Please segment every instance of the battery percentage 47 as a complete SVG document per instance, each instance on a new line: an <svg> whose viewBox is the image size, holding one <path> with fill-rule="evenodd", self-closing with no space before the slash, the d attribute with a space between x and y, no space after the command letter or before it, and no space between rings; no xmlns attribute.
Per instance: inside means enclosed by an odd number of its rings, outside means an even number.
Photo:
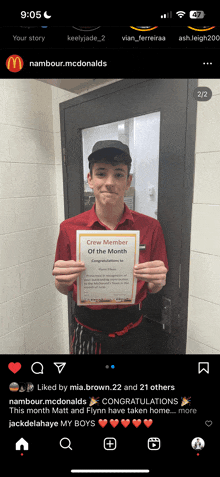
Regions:
<svg viewBox="0 0 220 477"><path fill-rule="evenodd" d="M190 18L195 19L203 19L205 15L204 11L190 11Z"/></svg>

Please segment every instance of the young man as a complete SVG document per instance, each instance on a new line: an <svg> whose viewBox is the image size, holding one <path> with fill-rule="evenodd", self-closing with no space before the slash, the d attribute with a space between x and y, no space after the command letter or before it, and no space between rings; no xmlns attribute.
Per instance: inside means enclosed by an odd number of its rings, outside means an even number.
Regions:
<svg viewBox="0 0 220 477"><path fill-rule="evenodd" d="M89 186L94 191L95 203L92 209L62 222L58 239L53 272L55 279L55 285L58 291L67 295L69 291L73 291L73 299L77 303L77 278L86 268L86 263L76 262L76 230L140 230L140 244L146 245L145 250L140 250L139 263L133 270L134 275L137 279L137 288L135 305L75 306L74 314L71 325L71 354L147 354L147 350L144 345L141 326L142 318L141 310L142 302L148 293L158 293L166 283L166 275L168 271L168 266L165 243L161 226L157 220L129 209L124 202L125 191L129 189L132 179L130 174L131 160L129 147L119 141L106 140L97 142L88 158L90 171L87 177Z"/></svg>

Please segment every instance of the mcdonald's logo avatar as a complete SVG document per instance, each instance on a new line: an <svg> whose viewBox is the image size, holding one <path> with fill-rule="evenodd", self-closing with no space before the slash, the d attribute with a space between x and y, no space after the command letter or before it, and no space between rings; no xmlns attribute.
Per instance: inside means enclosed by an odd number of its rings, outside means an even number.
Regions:
<svg viewBox="0 0 220 477"><path fill-rule="evenodd" d="M7 58L6 65L7 69L14 73L18 72L23 68L24 64L24 62L22 58L18 55L11 55L11 56Z"/></svg>

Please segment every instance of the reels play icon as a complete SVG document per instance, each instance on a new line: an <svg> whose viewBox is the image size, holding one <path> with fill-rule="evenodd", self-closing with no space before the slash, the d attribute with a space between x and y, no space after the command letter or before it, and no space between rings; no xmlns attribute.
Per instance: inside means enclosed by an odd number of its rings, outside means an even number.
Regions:
<svg viewBox="0 0 220 477"><path fill-rule="evenodd" d="M148 441L148 449L152 451L153 450L159 450L161 447L161 442L159 438L155 438L155 437L153 438L149 438Z"/></svg>

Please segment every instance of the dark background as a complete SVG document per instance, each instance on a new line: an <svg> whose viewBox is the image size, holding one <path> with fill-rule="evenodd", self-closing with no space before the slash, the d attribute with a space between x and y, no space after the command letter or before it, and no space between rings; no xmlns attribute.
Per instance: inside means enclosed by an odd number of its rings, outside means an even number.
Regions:
<svg viewBox="0 0 220 477"><path fill-rule="evenodd" d="M126 361L122 357L94 356L81 356L75 364L73 357L68 355L37 356L33 355L4 355L1 360L3 373L4 399L2 403L4 411L2 435L8 438L3 440L3 448L7 466L10 466L9 456L18 475L22 468L41 471L42 476L62 468L62 475L69 475L71 469L119 469L151 469L150 475L158 475L158 471L169 472L170 476L182 475L186 472L196 472L199 476L207 475L207 470L214 467L217 460L216 436L219 413L214 381L218 374L217 362L214 356L164 356L162 361L158 356L145 357L144 366L140 366L140 356L126 357ZM153 398L178 398L179 405L168 406L173 412L178 410L183 397L191 397L191 404L182 409L197 409L197 414L131 414L99 414L95 415L71 414L11 414L8 410L8 399L75 399L81 397L89 402L91 396L99 397L100 405L94 408L109 408L101 403L101 398L124 398L128 397ZM48 384L103 384L110 385L119 383L123 384L175 385L175 391L97 391L92 390L64 392L58 391L37 391L37 384ZM70 427L60 427L51 429L44 427L8 428L8 420L19 421L26 420L62 421L79 419L96 421L96 427ZM119 423L115 429L108 423L104 430L98 423L99 419L152 419L154 424L148 429L143 423L136 429L132 423L126 429ZM12 381L21 382L32 382L36 388L30 393L10 392L8 387ZM105 437L115 437L117 441L117 449L110 452L103 449L103 441ZM161 449L153 452L147 449L147 442L150 437L157 437L161 439ZM205 448L198 454L191 446L191 442L196 436L205 440ZM29 442L29 450L23 452L23 457L15 448L15 443L22 437ZM31 371L31 365L36 361L40 361L44 366L44 374L35 375ZM203 372L198 375L198 365L200 361L208 361L210 365L210 375ZM59 442L62 437L69 437L73 451L60 449ZM22 365L21 370L14 375L8 368L8 363L19 361ZM60 375L53 363L62 361L67 363ZM206 419L214 422L209 428L205 424ZM63 405L59 407L81 407ZM150 409L150 405L139 406ZM24 408L33 406L20 405ZM113 363L116 369L110 368ZM159 409L166 406L158 405ZM118 404L110 407L120 407Z"/></svg>

